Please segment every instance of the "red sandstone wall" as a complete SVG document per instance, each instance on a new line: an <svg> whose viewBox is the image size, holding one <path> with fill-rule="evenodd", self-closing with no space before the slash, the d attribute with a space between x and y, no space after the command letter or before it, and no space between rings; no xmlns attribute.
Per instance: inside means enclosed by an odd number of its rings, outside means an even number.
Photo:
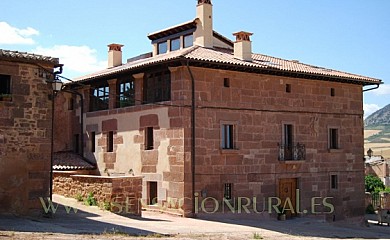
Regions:
<svg viewBox="0 0 390 240"><path fill-rule="evenodd" d="M335 213L326 217L332 219L334 214L336 220L349 216L361 216L364 212L364 188L362 98L361 86L340 83L272 76L206 69L192 68L196 83L196 157L196 192L207 191L207 197L223 199L223 183L233 183L233 196L257 197L260 199L279 195L278 183L281 178L298 178L298 187L301 191L301 209L310 209L311 197L333 197L332 203L335 207ZM306 160L292 163L278 160L278 145L282 140L282 127L284 123L294 124L294 142L304 143L306 147ZM238 150L226 151L220 149L221 139L220 130L222 122L230 122L237 125L236 146ZM328 127L339 127L340 150L328 150ZM338 190L330 190L330 173L339 175ZM182 68L181 73L184 78L181 83L185 86L191 86L187 69ZM230 87L226 89L223 85L224 78L230 78ZM186 87L185 99L190 99L190 89ZM186 154L190 152L190 141L186 141ZM291 94L285 91L287 83L291 85ZM185 136L190 137L190 130L186 124ZM336 96L330 96L331 88L335 89Z"/></svg>
<svg viewBox="0 0 390 240"><path fill-rule="evenodd" d="M39 77L39 71L38 67L34 65L6 62L0 61L0 74L11 75L12 87L12 102L0 102L0 213L29 214L36 214L40 212L42 208L40 204L39 197L47 197L49 194L49 183L51 139L51 102L48 97L51 92L51 88L46 84L45 79Z"/></svg>

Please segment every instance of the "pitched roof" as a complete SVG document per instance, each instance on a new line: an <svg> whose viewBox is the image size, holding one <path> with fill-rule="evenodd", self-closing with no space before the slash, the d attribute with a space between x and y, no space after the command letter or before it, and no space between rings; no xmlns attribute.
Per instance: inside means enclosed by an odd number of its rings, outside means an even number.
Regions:
<svg viewBox="0 0 390 240"><path fill-rule="evenodd" d="M64 171L71 170L89 170L96 169L96 166L88 162L78 154L71 152L56 152L58 153L54 153L53 160L53 169L56 170Z"/></svg>
<svg viewBox="0 0 390 240"><path fill-rule="evenodd" d="M204 63L217 64L234 67L242 68L242 72L249 68L257 70L263 70L266 72L292 73L322 77L326 77L353 81L361 83L365 85L376 84L380 84L381 80L360 75L348 73L331 69L301 63L295 60L287 60L269 56L262 54L252 54L252 61L246 61L235 58L232 51L233 50L213 48L213 49L196 46L192 46L192 47L159 55L153 57L137 60L117 67L106 69L84 76L74 79L74 81L85 81L116 74L126 71L135 70L139 68L179 59L187 60L191 60Z"/></svg>
<svg viewBox="0 0 390 240"><path fill-rule="evenodd" d="M55 64L59 64L59 60L58 58L54 58L49 56L45 56L31 53L15 51L0 49L0 59L4 58L13 60L36 61L46 62Z"/></svg>

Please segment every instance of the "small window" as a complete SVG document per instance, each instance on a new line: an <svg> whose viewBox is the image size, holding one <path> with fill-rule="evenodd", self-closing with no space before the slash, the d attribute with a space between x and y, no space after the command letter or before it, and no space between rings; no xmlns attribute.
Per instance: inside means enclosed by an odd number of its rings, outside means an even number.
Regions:
<svg viewBox="0 0 390 240"><path fill-rule="evenodd" d="M228 78L224 78L224 87L225 87L229 88L230 86L230 79Z"/></svg>
<svg viewBox="0 0 390 240"><path fill-rule="evenodd" d="M4 99L2 99L3 96L11 94L11 76L7 75L1 75L0 73L0 101Z"/></svg>
<svg viewBox="0 0 390 240"><path fill-rule="evenodd" d="M286 84L286 91L287 93L291 93L291 84Z"/></svg>
<svg viewBox="0 0 390 240"><path fill-rule="evenodd" d="M153 131L153 127L147 127L145 130L145 150L153 150L154 148L154 144Z"/></svg>
<svg viewBox="0 0 390 240"><path fill-rule="evenodd" d="M75 134L73 138L73 150L75 153L79 153L80 149L80 136L79 134Z"/></svg>
<svg viewBox="0 0 390 240"><path fill-rule="evenodd" d="M225 183L224 186L224 198L227 200L231 200L232 198L232 183Z"/></svg>
<svg viewBox="0 0 390 240"><path fill-rule="evenodd" d="M331 189L338 189L338 175L331 175L331 180L330 178L331 182Z"/></svg>
<svg viewBox="0 0 390 240"><path fill-rule="evenodd" d="M227 124L223 124L225 125L222 125L222 130L221 128L222 133L222 137L221 146L222 149L234 149L234 125Z"/></svg>
<svg viewBox="0 0 390 240"><path fill-rule="evenodd" d="M113 147L114 143L113 138L113 131L109 131L111 132L108 132L107 139L107 152L113 152Z"/></svg>
<svg viewBox="0 0 390 240"><path fill-rule="evenodd" d="M160 42L162 43L158 43L158 54L163 54L167 52L167 42Z"/></svg>
<svg viewBox="0 0 390 240"><path fill-rule="evenodd" d="M338 134L338 129L334 128L330 128L329 131L329 149L338 149L339 147L338 137L339 133Z"/></svg>
<svg viewBox="0 0 390 240"><path fill-rule="evenodd" d="M330 91L331 96L335 96L335 89L333 88L331 88L331 93Z"/></svg>
<svg viewBox="0 0 390 240"><path fill-rule="evenodd" d="M183 47L186 48L193 46L193 35L191 34L189 35L184 36L183 41Z"/></svg>
<svg viewBox="0 0 390 240"><path fill-rule="evenodd" d="M96 149L95 150L96 146L96 134L95 132L91 132L90 138L91 148L91 152L92 152L94 153Z"/></svg>
<svg viewBox="0 0 390 240"><path fill-rule="evenodd" d="M180 38L174 38L176 39L172 39L170 42L170 51L172 51L179 50L180 48Z"/></svg>
<svg viewBox="0 0 390 240"><path fill-rule="evenodd" d="M68 110L74 110L74 100L73 96L69 98L68 101Z"/></svg>

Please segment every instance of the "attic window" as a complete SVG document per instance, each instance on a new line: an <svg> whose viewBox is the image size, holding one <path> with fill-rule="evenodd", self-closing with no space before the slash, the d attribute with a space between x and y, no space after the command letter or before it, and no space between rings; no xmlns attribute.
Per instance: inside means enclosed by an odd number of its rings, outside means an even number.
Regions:
<svg viewBox="0 0 390 240"><path fill-rule="evenodd" d="M180 48L180 38L174 38L176 39L172 39L170 42L170 51L172 51L179 50Z"/></svg>
<svg viewBox="0 0 390 240"><path fill-rule="evenodd" d="M164 42L158 43L158 54L162 54L166 53L168 49L167 48L167 43L166 41Z"/></svg>
<svg viewBox="0 0 390 240"><path fill-rule="evenodd" d="M193 34L188 34L190 35L185 35L183 38L183 47L186 48L193 46Z"/></svg>

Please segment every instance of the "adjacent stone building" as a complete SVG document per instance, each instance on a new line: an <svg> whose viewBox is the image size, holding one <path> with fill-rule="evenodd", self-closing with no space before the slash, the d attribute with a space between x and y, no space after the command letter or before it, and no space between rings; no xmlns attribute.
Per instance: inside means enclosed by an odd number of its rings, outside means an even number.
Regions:
<svg viewBox="0 0 390 240"><path fill-rule="evenodd" d="M49 197L51 147L51 120L52 112L50 96L52 88L47 82L56 67L60 66L57 58L48 57L27 53L0 49L0 213L24 214L37 214L43 210L38 197Z"/></svg>
<svg viewBox="0 0 390 240"><path fill-rule="evenodd" d="M281 200L281 205L287 207L289 216L319 214L331 220L364 215L363 108L362 90L365 86L381 84L381 80L301 63L295 60L286 60L252 52L250 33L242 31L233 34L235 38L234 42L213 30L213 17L211 0L198 0L196 19L148 35L154 51L127 60L123 65L121 44L109 44L108 68L73 80L66 88L82 93L85 112L81 112L79 98L75 103L72 94L65 94L60 98L64 107L62 119L68 119L67 127L71 128L83 115L83 143L77 127L66 131L74 133L62 139L64 148L84 149L84 157L96 162L101 175L132 175L143 176L143 200L148 205L158 205L173 209L181 209L183 215L190 216L197 212L231 210L241 209L245 213L245 207L253 211L277 211L267 202Z"/></svg>

